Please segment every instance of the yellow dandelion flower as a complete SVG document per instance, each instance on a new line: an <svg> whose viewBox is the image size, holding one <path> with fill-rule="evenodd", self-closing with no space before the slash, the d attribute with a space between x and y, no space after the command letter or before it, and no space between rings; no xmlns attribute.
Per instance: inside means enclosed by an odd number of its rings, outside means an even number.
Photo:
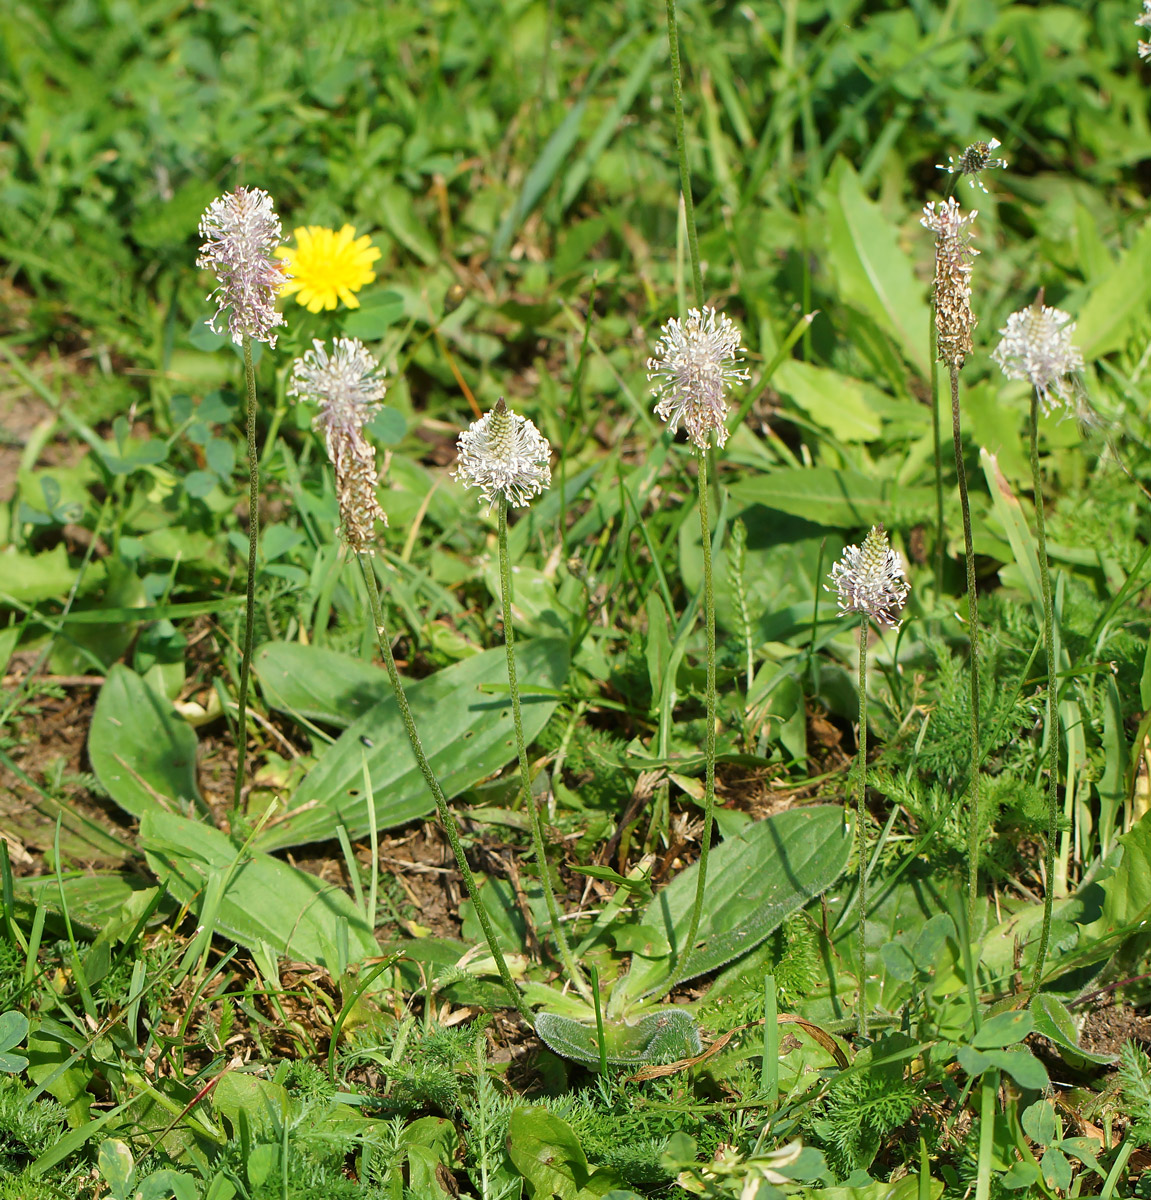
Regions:
<svg viewBox="0 0 1151 1200"><path fill-rule="evenodd" d="M298 227L293 232L297 248L281 247L274 253L284 261L291 278L279 288L280 296L296 294L298 302L313 313L335 309L341 300L348 308L359 308L359 302L354 293L377 278L371 266L380 256L380 250L372 245L367 234L356 239L354 226L346 224L339 231L317 226Z"/></svg>

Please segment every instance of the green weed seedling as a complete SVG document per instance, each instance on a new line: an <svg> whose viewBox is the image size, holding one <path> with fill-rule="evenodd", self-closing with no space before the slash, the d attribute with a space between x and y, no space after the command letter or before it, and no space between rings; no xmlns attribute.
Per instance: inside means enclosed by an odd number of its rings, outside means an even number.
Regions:
<svg viewBox="0 0 1151 1200"><path fill-rule="evenodd" d="M1072 1182L1072 1169L1069 1157L1079 1160L1105 1183L1107 1174L1100 1165L1097 1157L1103 1150L1102 1144L1098 1139L1080 1136L1063 1137L1063 1123L1050 1100L1040 1099L1026 1107L1018 1117L1023 1137L1016 1140L1021 1157L1003 1175L1001 1181L1005 1189L1014 1191L1026 1189L1041 1183L1051 1192L1067 1192Z"/></svg>

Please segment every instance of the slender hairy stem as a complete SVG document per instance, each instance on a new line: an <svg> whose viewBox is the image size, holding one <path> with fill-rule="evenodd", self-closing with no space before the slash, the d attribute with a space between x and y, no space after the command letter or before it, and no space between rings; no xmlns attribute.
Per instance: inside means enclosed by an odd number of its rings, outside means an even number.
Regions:
<svg viewBox="0 0 1151 1200"><path fill-rule="evenodd" d="M448 838L467 892L471 900L501 979L514 1005L529 1026L534 1027L534 1018L512 978L464 852L458 825L448 802L424 752L395 662L379 589L369 554L359 553L358 558L370 601L378 641L390 681L418 767L434 798L442 825Z"/></svg>
<svg viewBox="0 0 1151 1200"><path fill-rule="evenodd" d="M981 1082L980 1133L978 1152L975 1200L989 1200L992 1170L992 1161L994 1149L994 1132L999 1072L995 1069L990 1069L983 1074Z"/></svg>
<svg viewBox="0 0 1151 1200"><path fill-rule="evenodd" d="M530 814L534 853L555 940L570 980L588 1001L593 1001L593 994L574 957L562 926L560 912L552 884L547 860L542 818L533 793L522 722L521 707L515 659L512 611L511 576L507 531L507 497L501 493L498 503L498 536L504 637L518 759L525 804Z"/></svg>
<svg viewBox="0 0 1151 1200"><path fill-rule="evenodd" d="M686 146L677 17L675 0L666 0L669 48L672 74L676 137L689 247L692 267L694 289L697 307L702 308L704 301L704 293L699 248Z"/></svg>
<svg viewBox="0 0 1151 1200"><path fill-rule="evenodd" d="M868 625L867 616L862 615L860 629L859 672L859 749L857 795L858 913L858 926L859 988L857 1008L857 1029L860 1039L867 1037L866 992L866 893L867 867L865 820L867 756L867 661Z"/></svg>
<svg viewBox="0 0 1151 1200"><path fill-rule="evenodd" d="M1045 533L1044 505L1038 447L1038 415L1037 392L1033 389L1030 406L1030 451L1038 542L1038 551L1044 618L1044 637L1048 671L1047 696L1048 784L1048 825L1045 861L1044 913L1031 990L1032 994L1039 990L1050 937L1054 892L1055 846L1058 833L1058 776L1059 756L1058 667L1055 654L1053 601Z"/></svg>
<svg viewBox="0 0 1151 1200"><path fill-rule="evenodd" d="M967 917L971 936L975 935L975 919L978 896L978 874L980 851L979 801L980 757L978 647L978 601L969 499L963 458L959 402L959 368L951 363L950 370L954 454L957 472L964 532L969 616L969 650L971 709L970 717L971 739L971 758L969 788L970 819L969 824L969 863Z"/></svg>
<svg viewBox="0 0 1151 1200"><path fill-rule="evenodd" d="M704 900L708 862L712 833L715 790L716 735L715 729L717 706L716 683L716 646L711 537L707 488L707 458L705 449L697 448L696 453L698 467L697 488L702 540L704 576L704 609L706 644L706 714L704 819L695 898L687 935L679 951L675 967L667 991L671 991L684 973L699 928Z"/></svg>
<svg viewBox="0 0 1151 1200"><path fill-rule="evenodd" d="M935 299L933 294L931 305L931 393L936 502L936 603L940 603L943 592L943 568L945 553L944 526L944 497L942 467L942 451L938 377L938 359L935 352L937 337L937 319Z"/></svg>
<svg viewBox="0 0 1151 1200"><path fill-rule="evenodd" d="M243 341L246 387L247 452L249 471L249 548L247 572L245 624L243 643L237 717L237 762L233 796L233 808L239 811L246 766L246 739L247 703L254 629L255 587L259 533L259 459L256 446L256 384L251 339L245 336Z"/></svg>

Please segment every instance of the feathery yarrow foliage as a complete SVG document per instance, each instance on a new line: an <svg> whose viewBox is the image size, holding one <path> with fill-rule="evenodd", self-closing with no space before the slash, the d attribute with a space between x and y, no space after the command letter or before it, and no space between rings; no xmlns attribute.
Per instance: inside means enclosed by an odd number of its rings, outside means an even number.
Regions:
<svg viewBox="0 0 1151 1200"><path fill-rule="evenodd" d="M296 295L297 302L312 313L335 309L340 301L349 308L358 308L361 304L354 293L377 278L371 265L380 257L381 251L372 244L368 234L356 239L354 226L346 223L339 231L319 226L298 227L293 232L297 248L281 247L276 253L286 264L291 277L280 289L280 296Z"/></svg>
<svg viewBox="0 0 1151 1200"><path fill-rule="evenodd" d="M275 346L276 338L272 330L286 322L275 306L276 294L289 276L286 266L273 256L282 238L282 229L269 194L260 189L241 187L212 201L201 218L199 230L203 242L196 266L214 271L219 285L207 298L216 303L216 312L208 323L216 333L224 333L218 324L222 313L229 308L228 332L237 346L247 337Z"/></svg>
<svg viewBox="0 0 1151 1200"><path fill-rule="evenodd" d="M971 245L972 225L978 214L976 209L964 215L953 196L942 203L931 202L924 207L921 224L936 234L934 290L937 331L937 355L940 361L960 369L972 348L971 333L977 323L970 306L972 262L979 251Z"/></svg>
<svg viewBox="0 0 1151 1200"><path fill-rule="evenodd" d="M313 348L295 360L287 394L315 401L320 406L313 426L324 434L327 452L335 470L342 531L349 546L357 552L371 551L376 519L387 525L386 515L380 506L376 492L378 481L374 446L363 437L363 427L379 409L386 387L380 376L382 366L357 338L336 338L331 356L322 342L314 339Z"/></svg>
<svg viewBox="0 0 1151 1200"><path fill-rule="evenodd" d="M899 616L910 590L899 553L890 546L885 528L882 524L873 527L862 544L846 547L840 560L832 566L830 577L833 587L825 586L825 590L837 593L840 616L858 612L880 623L898 628L901 623Z"/></svg>
<svg viewBox="0 0 1151 1200"><path fill-rule="evenodd" d="M1074 407L1074 389L1067 378L1071 373L1081 370L1085 364L1082 355L1071 339L1076 326L1069 313L1037 303L1008 316L1006 327L1000 330L1003 339L991 356L1009 379L1027 380L1034 387L1046 413L1061 406Z"/></svg>
<svg viewBox="0 0 1151 1200"><path fill-rule="evenodd" d="M501 492L512 507L523 507L550 486L550 445L530 420L510 411L501 396L494 409L472 424L457 438L458 461L452 475L467 487L477 487L491 508Z"/></svg>
<svg viewBox="0 0 1151 1200"><path fill-rule="evenodd" d="M654 411L675 434L682 419L691 443L702 449L708 445L708 433L715 429L718 446L723 447L727 439L725 393L734 383L747 381L750 375L737 364L743 352L740 331L727 316L718 314L713 308L690 309L685 323L673 317L662 328L655 355L647 360L648 380L658 382L651 392L658 400Z"/></svg>
<svg viewBox="0 0 1151 1200"><path fill-rule="evenodd" d="M936 164L937 168L962 177L969 176L969 186L979 187L985 194L989 194L981 178L982 171L1005 168L1008 164L1005 159L993 156L993 152L1002 144L993 137L989 142L978 141L969 146L958 156L949 156L947 164Z"/></svg>
<svg viewBox="0 0 1151 1200"><path fill-rule="evenodd" d="M1151 29L1151 0L1143 0L1143 12L1134 22L1136 26L1147 29ZM1140 40L1137 47L1140 58L1145 59L1151 58L1151 43Z"/></svg>

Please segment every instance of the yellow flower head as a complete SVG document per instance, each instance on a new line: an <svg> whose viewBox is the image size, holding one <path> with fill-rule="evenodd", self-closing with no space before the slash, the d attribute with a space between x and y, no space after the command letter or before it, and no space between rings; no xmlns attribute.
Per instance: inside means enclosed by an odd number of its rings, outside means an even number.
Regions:
<svg viewBox="0 0 1151 1200"><path fill-rule="evenodd" d="M372 245L367 234L356 239L354 226L345 224L339 231L317 226L298 227L293 232L298 247L294 250L284 246L276 250L276 255L284 260L292 277L279 288L281 296L297 294L297 301L314 314L323 309L334 310L340 300L349 308L359 308L359 302L354 293L377 278L371 266L380 256L380 250Z"/></svg>

